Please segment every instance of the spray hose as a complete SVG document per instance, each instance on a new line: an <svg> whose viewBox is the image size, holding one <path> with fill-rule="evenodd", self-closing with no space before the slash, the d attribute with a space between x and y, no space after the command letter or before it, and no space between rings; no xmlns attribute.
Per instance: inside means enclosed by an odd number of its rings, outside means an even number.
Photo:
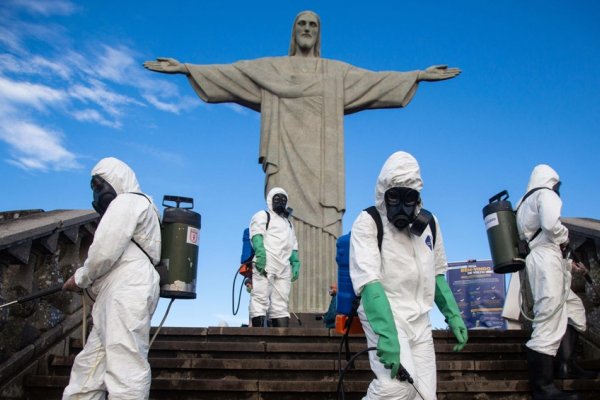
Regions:
<svg viewBox="0 0 600 400"><path fill-rule="evenodd" d="M521 314L525 319L533 323L539 323L544 322L550 319L560 311L563 307L566 302L570 289L569 275L569 271L566 265L563 271L563 292L562 297L560 303L553 312L546 317L538 319L535 319L535 315L533 318L526 315L522 305L522 296L519 292L519 306ZM563 258L563 264L569 262L567 258Z"/></svg>
<svg viewBox="0 0 600 400"><path fill-rule="evenodd" d="M279 291L276 287L273 281L267 279L270 284L272 289L276 291L279 296L283 298L283 297ZM290 312L296 319L300 327L301 325L302 327L302 322L296 313L290 311Z"/></svg>
<svg viewBox="0 0 600 400"><path fill-rule="evenodd" d="M351 367L355 359L365 353L371 351L375 351L378 349L375 347L369 347L353 355L347 363L342 371L340 364L340 376L338 381L337 392L338 400L345 400L345 394L343 388L343 382L345 374ZM396 378L401 381L407 381L415 390L422 399L426 399L419 391L415 385L413 379L405 368L400 364L399 370Z"/></svg>
<svg viewBox="0 0 600 400"><path fill-rule="evenodd" d="M244 286L245 278L242 281L240 285L238 294L237 307L235 304L235 286L237 278L241 270L244 265L243 264L236 270L235 274L232 287L232 313L234 316L238 313L240 305L242 293L242 290Z"/></svg>
<svg viewBox="0 0 600 400"><path fill-rule="evenodd" d="M171 298L171 299L168 306L164 316L160 323L158 327L149 343L149 347L151 347L158 334L164 323L166 319L172 305L175 300L175 298Z"/></svg>
<svg viewBox="0 0 600 400"><path fill-rule="evenodd" d="M354 299L353 310L346 322L344 332L338 353L339 378L337 388L337 400L345 400L345 393L343 385L344 378L346 373L349 369L354 368L354 360L364 353L371 351L376 351L377 347L369 347L355 354L351 358L349 355L350 351L349 346L349 338L350 327L354 318L357 314L356 311L360 302L360 298L358 297ZM396 378L402 381L406 381L411 384L421 399L425 399L416 387L413 379L405 368L400 364L399 370ZM347 363L343 369L341 367L341 353L344 346L346 350L346 359Z"/></svg>

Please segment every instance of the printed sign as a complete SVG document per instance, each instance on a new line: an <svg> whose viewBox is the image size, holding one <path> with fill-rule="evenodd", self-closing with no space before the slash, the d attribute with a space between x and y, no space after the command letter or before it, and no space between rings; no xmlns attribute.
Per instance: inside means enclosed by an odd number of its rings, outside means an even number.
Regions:
<svg viewBox="0 0 600 400"><path fill-rule="evenodd" d="M188 225L187 238L187 243L190 244L198 246L199 234L199 230L196 228L189 226Z"/></svg>
<svg viewBox="0 0 600 400"><path fill-rule="evenodd" d="M449 269L447 273L448 283L454 295L466 325L468 329L506 329L505 321L501 314L506 295L505 284L505 275L494 273L491 259L484 261L476 261L449 263Z"/></svg>

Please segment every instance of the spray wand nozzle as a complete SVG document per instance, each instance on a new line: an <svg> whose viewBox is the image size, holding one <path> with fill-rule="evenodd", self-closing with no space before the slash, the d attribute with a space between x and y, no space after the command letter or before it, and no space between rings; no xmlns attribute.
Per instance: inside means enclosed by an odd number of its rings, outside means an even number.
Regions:
<svg viewBox="0 0 600 400"><path fill-rule="evenodd" d="M405 368L401 365L400 365L398 373L396 377L401 381L406 381L410 383L410 384L414 384L414 380L413 379Z"/></svg>
<svg viewBox="0 0 600 400"><path fill-rule="evenodd" d="M579 258L576 253L571 246L567 246L563 256L568 259L568 258L572 259L575 263L582 264L585 271L583 275L586 281L592 288L596 294L596 295L600 297L600 294L596 285L589 273L589 271L585 264Z"/></svg>
<svg viewBox="0 0 600 400"><path fill-rule="evenodd" d="M24 296L20 297L13 301L2 305L0 305L0 309L14 304L18 304L26 302L42 297L53 294L62 290L62 285L52 287Z"/></svg>
<svg viewBox="0 0 600 400"><path fill-rule="evenodd" d="M419 396L423 399L425 399L416 386L415 386L413 378L412 378L407 370L400 364L398 373L397 373L396 377L401 381L406 381L413 386L413 387Z"/></svg>

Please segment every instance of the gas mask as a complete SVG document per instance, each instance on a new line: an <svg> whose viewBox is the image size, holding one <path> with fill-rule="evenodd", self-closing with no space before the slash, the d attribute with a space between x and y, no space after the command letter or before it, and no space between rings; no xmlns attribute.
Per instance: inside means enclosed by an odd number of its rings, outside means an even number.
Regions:
<svg viewBox="0 0 600 400"><path fill-rule="evenodd" d="M559 180L552 188L552 189L560 198L560 188L562 183Z"/></svg>
<svg viewBox="0 0 600 400"><path fill-rule="evenodd" d="M105 180L98 175L93 175L91 182L91 186L93 193L93 200L92 205L96 212L102 216L106 211L110 203L116 198L117 194L113 187Z"/></svg>
<svg viewBox="0 0 600 400"><path fill-rule="evenodd" d="M273 195L272 202L272 207L275 212L279 215L285 214L287 202L287 198L284 194L280 193Z"/></svg>
<svg viewBox="0 0 600 400"><path fill-rule="evenodd" d="M422 208L417 215L417 207L420 202L420 196L419 192L413 189L405 187L394 187L386 191L384 197L388 219L397 229L402 230L410 226L409 230L412 235L421 236L421 235L433 217L430 212Z"/></svg>

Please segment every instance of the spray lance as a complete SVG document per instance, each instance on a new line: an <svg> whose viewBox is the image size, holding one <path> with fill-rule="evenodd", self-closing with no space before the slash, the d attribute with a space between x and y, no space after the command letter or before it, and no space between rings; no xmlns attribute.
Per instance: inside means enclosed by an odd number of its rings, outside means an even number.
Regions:
<svg viewBox="0 0 600 400"><path fill-rule="evenodd" d="M273 281L267 278L272 289L276 291L279 296L283 298L283 297L279 291L276 287ZM301 325L302 327L302 323L300 319L296 313L292 312L290 312L296 319L300 327ZM266 274L265 275L266 277Z"/></svg>
<svg viewBox="0 0 600 400"><path fill-rule="evenodd" d="M354 362L356 358L365 353L371 351L376 351L378 347L369 347L355 354L351 357L348 356L350 351L349 346L349 335L352 322L357 313L358 306L360 303L360 297L356 297L353 301L353 310L352 312L346 321L344 332L338 354L339 376L337 388L337 396L338 400L345 400L345 393L343 385L344 377L348 370L354 368ZM401 382L406 381L411 384L421 399L425 399L414 384L414 380L406 369L400 364L396 379L400 380ZM341 354L344 343L346 346L346 360L347 362L343 370L341 367Z"/></svg>
<svg viewBox="0 0 600 400"><path fill-rule="evenodd" d="M53 294L58 292L63 291L63 285L59 285L57 286L48 288L26 296L23 296L11 302L1 305L0 304L0 309L15 304L19 304L33 300ZM87 334L87 319L85 315L86 299L86 295L89 296L86 291L81 291L84 308L83 314L82 335L82 341L85 345Z"/></svg>
<svg viewBox="0 0 600 400"><path fill-rule="evenodd" d="M338 382L337 390L338 400L345 400L345 394L343 388L343 384L344 376L348 369L352 367L354 362L356 358L365 353L371 351L375 351L378 349L375 347L370 347L357 353L353 356L350 359L343 370L340 369L340 376ZM400 364L398 373L395 378L401 381L401 382L406 381L411 385L422 399L426 399L419 391L415 385L414 380L406 369Z"/></svg>
<svg viewBox="0 0 600 400"><path fill-rule="evenodd" d="M579 264L583 268L585 272L583 275L587 283L591 285L592 289L595 291L596 295L600 298L600 293L597 288L595 283L589 274L589 270L576 254L574 250L571 246L567 246L564 256L565 259L572 259L575 263Z"/></svg>
<svg viewBox="0 0 600 400"><path fill-rule="evenodd" d="M584 275L584 279L589 283L595 292L598 297L600 298L600 293L597 288L595 282L594 282L589 274L589 273L586 268L586 271Z"/></svg>
<svg viewBox="0 0 600 400"><path fill-rule="evenodd" d="M20 304L56 293L62 290L63 284L58 286L52 287L24 296L20 297L15 300L5 304L0 305L0 309L15 304Z"/></svg>

